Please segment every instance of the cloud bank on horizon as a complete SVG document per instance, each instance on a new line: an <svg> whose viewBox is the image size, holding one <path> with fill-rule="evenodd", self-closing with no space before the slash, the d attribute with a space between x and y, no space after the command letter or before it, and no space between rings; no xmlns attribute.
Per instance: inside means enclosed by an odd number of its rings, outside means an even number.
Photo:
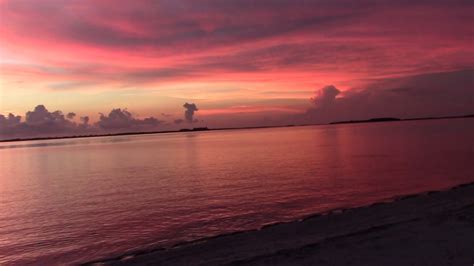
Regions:
<svg viewBox="0 0 474 266"><path fill-rule="evenodd" d="M372 83L371 87L363 89L342 92L333 85L327 85L315 91L315 96L309 100L312 104L305 112L280 116L272 120L265 119L253 121L252 126L318 123L327 123L337 121L367 119L377 117L392 117L407 118L474 114L474 89L474 69L453 72L417 75L403 78L385 79ZM196 103L184 103L185 110L183 118L174 119L172 114L160 113L166 120L160 120L152 116L143 119L137 118L126 109L115 108L106 115L101 113L98 121L89 125L89 116L80 116L80 123L75 122L76 113L70 112L65 115L60 111L49 112L44 105L37 105L33 111L28 111L23 120L21 116L10 113L6 115L0 114L0 139L24 138L54 136L81 135L128 132L154 131L176 129L188 126L183 122L196 123L200 121L194 117L198 109ZM215 123L209 122L211 127L228 126L232 127L235 123L234 119L243 119L235 114L223 117L228 120L230 116L231 121L219 121ZM251 123L250 118L243 116L244 122ZM211 115L210 118L219 118Z"/></svg>
<svg viewBox="0 0 474 266"><path fill-rule="evenodd" d="M83 116L79 118L80 123L75 122L76 113L70 112L65 115L62 111L58 110L50 112L43 104L35 106L34 110L26 112L24 120L21 116L10 113L7 115L0 114L0 139L32 138L41 137L51 137L74 136L104 134L154 131L166 129L170 129L168 121L163 121L153 117L149 117L141 119L136 117L126 109L114 108L107 114L100 113L99 120L93 124L89 124L89 116ZM194 113L199 110L195 104L186 103L182 106L186 108L183 119L174 120L175 124L179 124L184 121L197 124L198 120L194 118Z"/></svg>
<svg viewBox="0 0 474 266"><path fill-rule="evenodd" d="M194 121L192 107L186 110L187 116L182 118L182 102L196 102L200 108L199 114L209 125L218 127L265 125L303 121L310 122L363 118L385 114L404 116L430 115L473 112L465 102L472 98L472 71L474 67L474 51L472 47L474 5L472 1L459 0L371 1L328 0L310 1L251 1L247 0L133 1L90 0L78 1L52 0L0 0L0 114L23 114L40 103L50 108L75 111L70 113L52 115L50 124L70 128L68 122L93 126L106 130L122 128L164 127L170 126L155 117L166 119L175 126L187 121ZM127 107L151 119L138 119L123 109L116 110L116 106ZM3 115L1 125L16 123L18 116ZM115 110L112 116L95 115L104 110ZM458 82L450 77L455 77L465 82ZM438 83L439 79L452 81Z"/></svg>
<svg viewBox="0 0 474 266"><path fill-rule="evenodd" d="M454 72L432 73L401 78L385 79L375 82L368 87L363 89L341 92L333 86L327 86L318 91L312 100L315 105L306 111L302 117L306 120L322 122L321 123L345 120L360 120L378 117L390 117L407 118L439 116L468 115L474 114L474 70L463 70Z"/></svg>

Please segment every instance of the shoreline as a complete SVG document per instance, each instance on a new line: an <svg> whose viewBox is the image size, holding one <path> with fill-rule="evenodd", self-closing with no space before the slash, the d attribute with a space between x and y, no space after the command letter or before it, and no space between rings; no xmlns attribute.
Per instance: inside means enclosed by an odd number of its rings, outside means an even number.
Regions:
<svg viewBox="0 0 474 266"><path fill-rule="evenodd" d="M438 261L442 265L450 261L474 263L474 255L462 255L462 250L474 245L474 181L445 189L392 197L382 201L359 207L344 209L335 209L325 212L312 214L290 222L278 222L262 226L258 229L228 233L176 244L169 248L160 247L142 250L113 257L86 262L84 265L131 265L154 264L174 265L229 264L280 265L325 263L319 261L324 257L328 264L348 264L344 259L352 256L364 261L362 265L390 264L390 255L410 252L405 245L396 245L401 235L407 242L407 246L425 241L430 250L419 253L418 258L409 257L401 258L393 258L392 264L413 264L417 265L428 264ZM376 245L383 250L384 245L396 253L371 251L365 253L360 250L356 252L342 247L369 237L377 240L361 242L367 245ZM437 243L449 243L444 248L450 249L457 241L462 244L456 257L444 256ZM468 238L463 240L458 236L450 235L455 231ZM465 224L456 222L463 217L467 217ZM447 232L441 228L448 228L451 232ZM430 257L435 258L435 261L429 261ZM426 231L426 235L418 233ZM386 254L381 257L376 254ZM433 255L433 251L439 255Z"/></svg>
<svg viewBox="0 0 474 266"><path fill-rule="evenodd" d="M80 135L69 136L51 137L21 138L0 140L0 143L46 140L74 139L83 138L94 138L105 137L122 136L145 135L158 134L183 133L209 131L243 130L261 129L276 128L295 127L316 126L327 125L331 126L335 125L348 124L375 123L401 122L414 121L437 120L453 119L474 118L474 115L461 115L457 116L428 117L399 119L401 118L391 118L387 120L386 118L374 118L366 120L337 121L328 123L318 124L281 125L271 126L240 127L238 128L207 128L203 129L199 128L189 129L186 128L178 130L156 131L134 132L128 132L104 134Z"/></svg>

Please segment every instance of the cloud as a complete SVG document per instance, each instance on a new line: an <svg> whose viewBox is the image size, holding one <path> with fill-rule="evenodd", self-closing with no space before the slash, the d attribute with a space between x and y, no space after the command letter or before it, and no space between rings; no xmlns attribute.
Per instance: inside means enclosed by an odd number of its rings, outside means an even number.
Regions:
<svg viewBox="0 0 474 266"><path fill-rule="evenodd" d="M89 120L89 117L88 116L84 116L79 119L84 123L82 124L88 124Z"/></svg>
<svg viewBox="0 0 474 266"><path fill-rule="evenodd" d="M3 130L7 130L10 128L15 127L20 124L21 120L21 116L15 116L14 114L10 113L6 116L0 114L0 132Z"/></svg>
<svg viewBox="0 0 474 266"><path fill-rule="evenodd" d="M75 125L74 123L66 119L62 112L58 110L53 112L49 112L44 105L37 105L33 111L29 111L26 113L25 122L26 125L42 132L52 132L56 131L57 132L66 131Z"/></svg>
<svg viewBox="0 0 474 266"><path fill-rule="evenodd" d="M128 110L124 109L117 108L112 110L108 115L101 114L98 123L97 121L97 126L105 130L109 131L124 130L139 130L154 128L163 122L153 117L141 119L134 118L132 114Z"/></svg>
<svg viewBox="0 0 474 266"><path fill-rule="evenodd" d="M75 118L76 114L73 112L69 112L66 116L67 118L71 120Z"/></svg>
<svg viewBox="0 0 474 266"><path fill-rule="evenodd" d="M365 80L359 87L342 90L333 85L325 86L315 92L314 96L309 102L309 98L296 100L290 105L292 99L288 98L268 99L260 100L248 99L248 104L231 106L223 101L217 109L208 107L199 114L204 118L210 127L231 127L269 125L278 125L312 123L324 123L343 120L367 119L375 117L397 117L404 118L417 117L474 114L474 89L474 68L457 71L433 73L403 77ZM12 114L0 115L0 138L52 137L57 136L161 130L162 128L175 129L184 122L198 122L194 114L199 110L195 103L186 102L183 106L185 109L183 118L177 119L164 115L171 123L166 123L152 116L145 118L136 117L129 110L120 108L114 109L107 114L101 114L98 122L92 123L88 116L83 116L74 112L50 111L43 105L39 105L22 116ZM80 117L77 123L72 118ZM310 102L312 107L306 108Z"/></svg>
<svg viewBox="0 0 474 266"><path fill-rule="evenodd" d="M58 110L51 113L44 105L38 105L32 111L28 111L25 116L25 120L21 122L21 116L16 116L10 113L6 118L4 115L0 115L0 138L13 137L51 136L56 136L74 133L77 133L77 124L67 119L62 112ZM68 114L69 118L72 115Z"/></svg>
<svg viewBox="0 0 474 266"><path fill-rule="evenodd" d="M377 117L397 117L401 118L458 115L474 114L474 88L474 70L464 70L449 72L433 73L400 78L392 78L377 80L360 89L353 89L341 92L333 86L327 86L318 91L315 97L311 99L314 104L303 116L303 120L320 123L342 120L367 119Z"/></svg>
<svg viewBox="0 0 474 266"><path fill-rule="evenodd" d="M153 117L148 117L143 119L135 118L130 112L125 109L113 109L108 115L100 114L99 121L91 125L89 116L80 116L81 123L76 123L72 120L76 115L73 111L64 116L63 112L58 110L51 112L43 105L37 105L33 110L27 112L23 122L21 116L17 116L11 113L7 116L0 114L0 139L21 138L48 137L55 137L77 135L92 134L115 133L157 129L163 122Z"/></svg>
<svg viewBox="0 0 474 266"><path fill-rule="evenodd" d="M353 78L365 78L397 73L416 73L454 69L472 65L471 24L472 4L468 1L416 1L295 1L232 1L180 1L179 5L171 1L133 1L114 6L105 0L68 1L60 4L55 0L45 0L36 5L24 0L0 0L3 22L0 26L3 47L13 58L27 50L28 64L13 64L13 68L2 66L2 70L30 76L26 81L36 84L31 75L48 83L50 88L62 90L77 89L95 89L126 85L153 82L195 80L204 77L208 80L226 79L231 81L247 79L268 80L262 73L278 77L280 73L307 73L308 79L323 72L337 73L343 80L348 77L347 73L355 73ZM30 69L31 65L42 66L40 70ZM4 60L11 63L19 60Z"/></svg>
<svg viewBox="0 0 474 266"><path fill-rule="evenodd" d="M88 117L90 116L84 116L80 117L81 122L82 122L81 126L84 127L88 127L90 118Z"/></svg>
<svg viewBox="0 0 474 266"><path fill-rule="evenodd" d="M335 100L336 102L336 96L341 93L340 92L336 87L332 85L328 85L320 89L315 97L311 99L317 107L322 107L334 104Z"/></svg>
<svg viewBox="0 0 474 266"><path fill-rule="evenodd" d="M195 104L193 103L190 104L186 102L183 106L186 110L185 109L184 116L185 120L189 123L197 122L198 121L193 118L194 117L194 113L199 110Z"/></svg>

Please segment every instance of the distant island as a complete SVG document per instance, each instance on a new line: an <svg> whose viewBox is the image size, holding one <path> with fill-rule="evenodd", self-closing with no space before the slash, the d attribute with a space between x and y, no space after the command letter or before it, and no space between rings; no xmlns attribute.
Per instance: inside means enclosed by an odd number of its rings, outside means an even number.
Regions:
<svg viewBox="0 0 474 266"><path fill-rule="evenodd" d="M403 120L399 118L383 117L381 118L374 118L366 120L356 120L342 121L332 122L329 124L339 124L356 123L362 123L381 122L388 122L395 121L399 121Z"/></svg>
<svg viewBox="0 0 474 266"><path fill-rule="evenodd" d="M339 121L328 123L331 124L340 124L361 123L366 123L387 122L406 121L423 120L442 119L446 119L465 118L474 117L474 114L470 114L472 115L454 116L433 117L427 117L411 118L403 119L399 118L387 117L373 118L365 120L355 120Z"/></svg>
<svg viewBox="0 0 474 266"><path fill-rule="evenodd" d="M105 134L83 135L52 137L19 138L11 139L0 140L0 142L32 141L35 140L47 140L62 139L83 138L102 137L117 136L139 135L152 134L176 133L193 132L206 131L229 130L237 130L254 129L271 128L304 126L325 125L323 124L304 124L298 125L288 124L290 125L268 126L245 127L233 128L232 127L226 128L218 128L198 127L190 129L188 128L183 128L179 130L158 131L140 132L131 132L115 133ZM388 122L407 121L422 120L445 119L468 118L474 118L474 113L469 115L453 116L431 117L423 117L402 119L400 118L387 117L373 118L365 120L354 120L340 121L330 122L329 125L345 124L358 123L373 123Z"/></svg>
<svg viewBox="0 0 474 266"><path fill-rule="evenodd" d="M209 128L205 127L199 127L191 129L183 128L185 129L180 129L179 132L183 132L196 131L203 131L210 130Z"/></svg>

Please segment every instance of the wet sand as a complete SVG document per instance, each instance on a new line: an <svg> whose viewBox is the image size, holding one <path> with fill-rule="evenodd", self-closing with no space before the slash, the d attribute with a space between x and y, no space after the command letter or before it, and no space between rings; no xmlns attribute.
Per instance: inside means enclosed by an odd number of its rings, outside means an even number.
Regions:
<svg viewBox="0 0 474 266"><path fill-rule="evenodd" d="M313 215L301 220L265 226L260 229L219 236L181 244L169 249L150 250L97 262L101 264L120 265L260 265L474 265L474 182L440 192L429 192L397 198L391 201L373 204L369 206L350 209L335 210L327 213Z"/></svg>

